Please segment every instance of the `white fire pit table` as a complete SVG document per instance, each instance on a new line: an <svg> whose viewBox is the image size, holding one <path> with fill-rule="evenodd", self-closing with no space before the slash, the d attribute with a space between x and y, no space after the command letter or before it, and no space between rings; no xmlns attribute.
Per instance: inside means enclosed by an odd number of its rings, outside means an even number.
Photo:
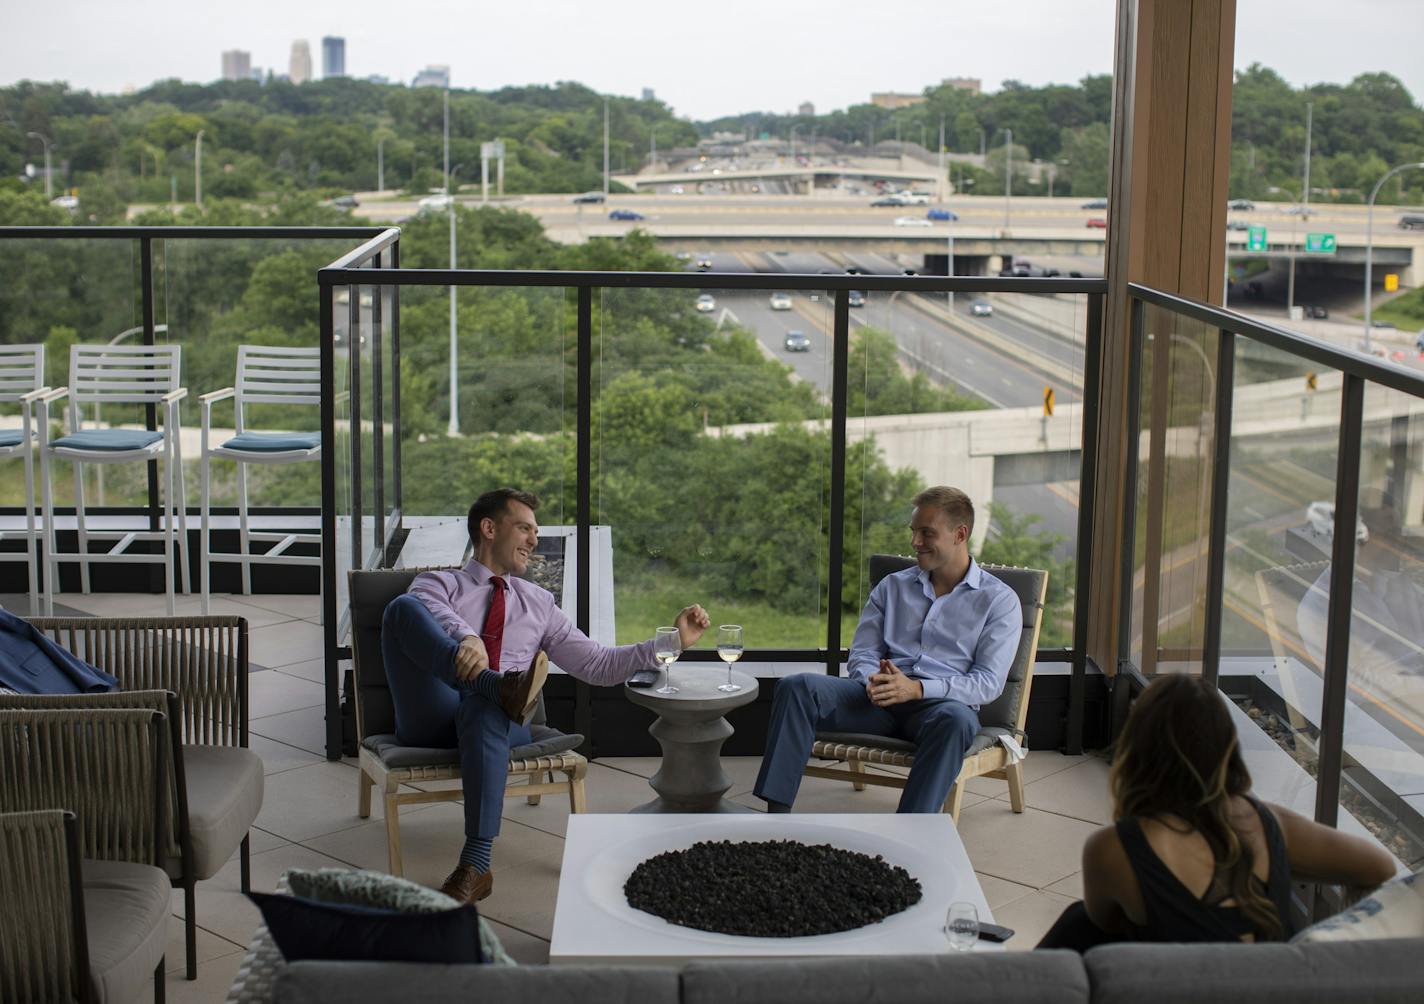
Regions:
<svg viewBox="0 0 1424 1004"><path fill-rule="evenodd" d="M949 905L957 900L974 903L981 921L992 922L992 915L950 815L942 814L753 814L745 815L690 815L574 814L569 819L550 949L551 964L675 964L694 959L715 959L906 955L951 952L942 930ZM740 841L794 839L807 844L825 844L882 857L891 864L903 867L922 884L921 902L900 913L863 928L830 934L795 938L763 938L706 932L673 924L628 906L623 886L638 864L664 851L685 849L702 840ZM975 950L1000 950L1002 946L980 941Z"/></svg>
<svg viewBox="0 0 1424 1004"><path fill-rule="evenodd" d="M716 688L727 681L728 674L723 664L699 664L670 674L677 693L669 695L659 694L652 688L623 687L629 700L653 711L660 717L648 730L658 741L663 751L662 764L649 783L659 796L631 811L638 813L742 813L754 811L723 798L732 783L721 767L720 750L735 729L722 717L730 711L754 701L758 693L758 680L744 673L733 671L730 678L742 689L730 693Z"/></svg>

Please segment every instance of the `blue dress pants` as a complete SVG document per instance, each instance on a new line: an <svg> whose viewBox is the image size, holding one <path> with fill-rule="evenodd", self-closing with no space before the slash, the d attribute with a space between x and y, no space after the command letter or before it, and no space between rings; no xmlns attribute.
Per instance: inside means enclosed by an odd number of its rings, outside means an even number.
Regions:
<svg viewBox="0 0 1424 1004"><path fill-rule="evenodd" d="M765 756L753 792L760 798L789 805L794 802L817 730L885 735L915 742L915 760L896 810L901 813L940 813L979 727L976 711L954 699L923 699L882 708L871 703L863 681L808 672L781 678L775 688Z"/></svg>
<svg viewBox="0 0 1424 1004"><path fill-rule="evenodd" d="M498 705L476 693L472 685L455 681L455 656L459 642L446 634L420 600L406 593L392 601L384 612L381 640L382 652L395 712L397 742L406 746L449 749L457 746L460 754L466 838L493 838L499 834L511 747L532 742L529 727L512 722Z"/></svg>

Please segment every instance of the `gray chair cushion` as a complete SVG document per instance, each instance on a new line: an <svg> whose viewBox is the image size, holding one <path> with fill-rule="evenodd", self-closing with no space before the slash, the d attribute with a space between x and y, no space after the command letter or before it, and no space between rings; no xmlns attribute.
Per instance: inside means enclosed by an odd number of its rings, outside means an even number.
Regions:
<svg viewBox="0 0 1424 1004"><path fill-rule="evenodd" d="M367 736L362 745L375 755L389 768L409 768L459 764L459 749L412 747L400 745L393 734ZM566 734L543 725L530 725L534 742L510 748L510 760L520 760L554 755L575 749L585 741L581 734Z"/></svg>
<svg viewBox="0 0 1424 1004"><path fill-rule="evenodd" d="M183 752L195 875L198 879L208 879L219 871L237 849L261 810L264 791L264 770L262 760L251 749L184 744Z"/></svg>
<svg viewBox="0 0 1424 1004"><path fill-rule="evenodd" d="M162 870L148 865L85 859L81 865L86 929L88 938L92 985L96 1002L129 1004L144 995L158 963L164 958L168 941L167 924L170 913L171 882Z"/></svg>
<svg viewBox="0 0 1424 1004"><path fill-rule="evenodd" d="M679 972L673 968L613 966L585 967L534 967L450 966L404 963L346 963L303 961L287 965L276 979L273 1000L279 1004L390 1004L397 1001L418 1001L422 1004L471 1004L475 1002L498 1002L502 1004L588 1004L605 1001L636 1002L640 1004L679 1004Z"/></svg>
<svg viewBox="0 0 1424 1004"><path fill-rule="evenodd" d="M1185 1004L1203 1001L1290 1001L1294 1004L1336 1004L1341 1001L1369 1001L1373 1004L1414 1004L1424 999L1424 966L1419 963L1421 944L1419 938L1292 945L1276 943L1187 945L1131 944L1108 945L1092 949L1083 957L1096 1004L1136 1004L1147 999L1156 1004Z"/></svg>
<svg viewBox="0 0 1424 1004"><path fill-rule="evenodd" d="M859 1004L976 1004L1070 1004L1089 1001L1089 981L1079 956L1067 950L1024 952L978 952L935 955L802 959L690 963L682 969L682 1004L784 1004L788 1002L855 1002Z"/></svg>

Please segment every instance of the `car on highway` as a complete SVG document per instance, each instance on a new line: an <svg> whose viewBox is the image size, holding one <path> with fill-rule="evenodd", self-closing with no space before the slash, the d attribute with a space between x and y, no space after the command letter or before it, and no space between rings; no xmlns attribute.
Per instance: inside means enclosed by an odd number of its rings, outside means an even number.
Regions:
<svg viewBox="0 0 1424 1004"><path fill-rule="evenodd" d="M1416 350L1420 353L1421 356L1424 356L1424 329L1421 329L1417 335L1415 343Z"/></svg>
<svg viewBox="0 0 1424 1004"><path fill-rule="evenodd" d="M682 251L678 251L674 256L677 261L682 262L688 262L692 260L692 256L690 252Z"/></svg>
<svg viewBox="0 0 1424 1004"><path fill-rule="evenodd" d="M695 265L699 270L708 270L712 268L713 263L710 254L704 253L699 253L696 258Z"/></svg>
<svg viewBox="0 0 1424 1004"><path fill-rule="evenodd" d="M1370 321L1370 327L1377 329L1395 329L1396 325L1392 322L1384 319L1375 318Z"/></svg>
<svg viewBox="0 0 1424 1004"><path fill-rule="evenodd" d="M685 188L681 185L673 185L669 190L670 194L677 195L684 194Z"/></svg>
<svg viewBox="0 0 1424 1004"><path fill-rule="evenodd" d="M1326 307L1318 305L1304 305L1302 308L1304 317L1316 319L1328 319L1329 313Z"/></svg>
<svg viewBox="0 0 1424 1004"><path fill-rule="evenodd" d="M854 308L859 308L864 306L866 300L865 295L862 291L856 290L849 290L847 296L847 302L849 307ZM1420 337L1424 337L1423 333Z"/></svg>
<svg viewBox="0 0 1424 1004"><path fill-rule="evenodd" d="M1241 220L1229 219L1226 223L1226 230L1231 231L1250 231L1250 224Z"/></svg>
<svg viewBox="0 0 1424 1004"><path fill-rule="evenodd" d="M1424 229L1424 215L1414 214L1406 214L1401 216L1398 222L1399 228L1407 230Z"/></svg>
<svg viewBox="0 0 1424 1004"><path fill-rule="evenodd" d="M972 316L983 316L985 317L993 315L993 307L988 301L981 299L977 299L972 302L970 311Z"/></svg>
<svg viewBox="0 0 1424 1004"><path fill-rule="evenodd" d="M643 214L631 209L619 208L609 212L608 216L610 220L621 221L640 221L646 219Z"/></svg>
<svg viewBox="0 0 1424 1004"><path fill-rule="evenodd" d="M1287 214L1292 215L1296 215L1308 218L1312 212L1312 208L1308 205L1302 204L1287 206L1283 211Z"/></svg>
<svg viewBox="0 0 1424 1004"><path fill-rule="evenodd" d="M786 332L784 339L784 349L789 352L808 352L811 344L810 339L803 331L793 329Z"/></svg>
<svg viewBox="0 0 1424 1004"><path fill-rule="evenodd" d="M929 209L926 214L927 219L937 221L947 221L951 222L959 220L959 215L953 211L942 207L935 207Z"/></svg>
<svg viewBox="0 0 1424 1004"><path fill-rule="evenodd" d="M897 193L904 200L903 204L908 205L928 205L930 201L930 196L926 193L915 191Z"/></svg>
<svg viewBox="0 0 1424 1004"><path fill-rule="evenodd" d="M704 293L698 296L696 303L696 311L704 313L709 313L714 311L716 307L716 302L713 295Z"/></svg>
<svg viewBox="0 0 1424 1004"><path fill-rule="evenodd" d="M902 194L896 193L895 194L885 195L875 199L870 203L871 207L900 207L908 204L905 198Z"/></svg>
<svg viewBox="0 0 1424 1004"><path fill-rule="evenodd" d="M51 205L56 207L73 211L78 209L79 204L79 200L76 195L68 194L64 194L51 200Z"/></svg>
<svg viewBox="0 0 1424 1004"><path fill-rule="evenodd" d="M894 219L894 225L904 227L929 227L933 225L930 220L916 217L906 216L901 216Z"/></svg>
<svg viewBox="0 0 1424 1004"><path fill-rule="evenodd" d="M791 296L783 292L773 292L770 297L770 309L776 311L791 310L793 306Z"/></svg>
<svg viewBox="0 0 1424 1004"><path fill-rule="evenodd" d="M590 191L575 196L571 201L576 204L601 204L605 201L605 197L602 192Z"/></svg>
<svg viewBox="0 0 1424 1004"><path fill-rule="evenodd" d="M1086 227L1090 229L1107 229L1107 220L1102 217L1093 217L1086 220Z"/></svg>
<svg viewBox="0 0 1424 1004"><path fill-rule="evenodd" d="M1102 209L1104 210L1108 208L1108 200L1105 198L1097 198L1085 202L1081 204L1081 208L1090 210L1097 209Z"/></svg>
<svg viewBox="0 0 1424 1004"><path fill-rule="evenodd" d="M1234 199L1228 201L1227 206L1228 210L1239 211L1254 211L1256 207L1254 203L1247 199Z"/></svg>
<svg viewBox="0 0 1424 1004"><path fill-rule="evenodd" d="M1306 510L1306 516L1309 527L1312 531L1322 536L1333 538L1335 515L1335 508L1333 503L1326 501L1317 501L1309 504ZM1369 532L1362 520L1357 517L1355 535L1357 543L1366 543L1369 539Z"/></svg>
<svg viewBox="0 0 1424 1004"><path fill-rule="evenodd" d="M417 204L418 208L421 212L440 210L448 208L453 200L451 195L440 193L427 196L419 200Z"/></svg>
<svg viewBox="0 0 1424 1004"><path fill-rule="evenodd" d="M343 195L332 198L327 203L335 208L352 209L359 207L359 202L354 195Z"/></svg>

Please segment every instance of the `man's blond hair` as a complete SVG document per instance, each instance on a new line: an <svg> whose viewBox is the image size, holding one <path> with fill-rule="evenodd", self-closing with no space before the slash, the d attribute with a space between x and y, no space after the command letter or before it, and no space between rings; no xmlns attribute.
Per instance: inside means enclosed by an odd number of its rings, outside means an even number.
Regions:
<svg viewBox="0 0 1424 1004"><path fill-rule="evenodd" d="M974 526L975 513L972 501L962 490L948 486L933 486L920 491L912 500L915 507L931 507L939 509L946 515L952 529L965 525L971 536Z"/></svg>

